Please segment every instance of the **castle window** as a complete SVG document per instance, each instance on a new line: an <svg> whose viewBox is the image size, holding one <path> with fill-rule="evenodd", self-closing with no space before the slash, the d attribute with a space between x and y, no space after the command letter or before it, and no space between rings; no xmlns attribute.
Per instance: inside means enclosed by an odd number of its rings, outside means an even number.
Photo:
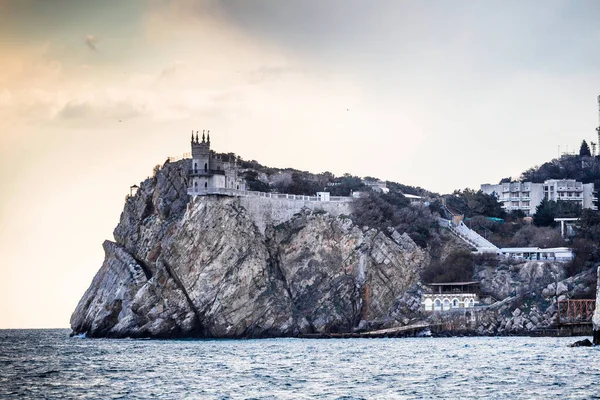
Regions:
<svg viewBox="0 0 600 400"><path fill-rule="evenodd" d="M207 188L207 182L205 182L204 187Z"/></svg>
<svg viewBox="0 0 600 400"><path fill-rule="evenodd" d="M207 163L205 163L204 168L205 172L208 170Z"/></svg>

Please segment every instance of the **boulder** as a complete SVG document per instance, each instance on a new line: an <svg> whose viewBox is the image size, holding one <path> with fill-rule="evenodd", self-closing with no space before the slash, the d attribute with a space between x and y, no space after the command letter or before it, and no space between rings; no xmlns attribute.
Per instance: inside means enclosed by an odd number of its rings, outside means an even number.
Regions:
<svg viewBox="0 0 600 400"><path fill-rule="evenodd" d="M574 344L569 345L569 347L589 347L593 346L593 344L589 339L585 339L572 343Z"/></svg>

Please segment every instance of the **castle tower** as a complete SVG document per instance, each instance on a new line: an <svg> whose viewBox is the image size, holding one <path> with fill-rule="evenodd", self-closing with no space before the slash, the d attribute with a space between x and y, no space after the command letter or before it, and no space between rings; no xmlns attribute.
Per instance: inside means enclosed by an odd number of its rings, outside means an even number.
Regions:
<svg viewBox="0 0 600 400"><path fill-rule="evenodd" d="M192 154L192 164L191 169L188 174L190 178L191 187L190 188L197 192L200 191L205 190L213 186L211 180L212 175L211 171L210 150L210 143L206 141L204 130L202 136L202 141L199 141L198 130L194 139L193 131L192 134L191 150Z"/></svg>
<svg viewBox="0 0 600 400"><path fill-rule="evenodd" d="M204 131L202 135L202 140L200 143L198 136L198 132L196 132L196 138L192 141L191 145L192 155L192 169L194 173L203 172L207 172L211 169L210 166L210 142L206 142Z"/></svg>

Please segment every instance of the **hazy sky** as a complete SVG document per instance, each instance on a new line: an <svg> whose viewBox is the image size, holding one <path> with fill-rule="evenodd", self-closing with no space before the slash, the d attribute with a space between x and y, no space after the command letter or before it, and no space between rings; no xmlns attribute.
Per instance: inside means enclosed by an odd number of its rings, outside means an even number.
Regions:
<svg viewBox="0 0 600 400"><path fill-rule="evenodd" d="M555 157L558 149L577 149L582 139L594 140L598 117L596 98L600 91L600 1L348 1L291 1L270 0L207 1L132 0L128 1L0 0L0 292L0 327L67 327L73 309L103 261L102 240L111 239L130 185L140 182L168 157L188 152L190 130L210 129L214 150L235 153L270 166L375 176L441 192L493 182Z"/></svg>

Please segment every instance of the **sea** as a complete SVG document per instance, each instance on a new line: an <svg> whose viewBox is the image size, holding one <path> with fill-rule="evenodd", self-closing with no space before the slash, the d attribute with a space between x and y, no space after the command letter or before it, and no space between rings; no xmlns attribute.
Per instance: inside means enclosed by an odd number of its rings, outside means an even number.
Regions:
<svg viewBox="0 0 600 400"><path fill-rule="evenodd" d="M567 345L583 338L520 337L395 338L391 339L308 339L200 340L89 339L69 336L69 329L47 330L0 330L0 399L26 398L31 399L468 399L583 399L600 398L600 346L571 348Z"/></svg>

